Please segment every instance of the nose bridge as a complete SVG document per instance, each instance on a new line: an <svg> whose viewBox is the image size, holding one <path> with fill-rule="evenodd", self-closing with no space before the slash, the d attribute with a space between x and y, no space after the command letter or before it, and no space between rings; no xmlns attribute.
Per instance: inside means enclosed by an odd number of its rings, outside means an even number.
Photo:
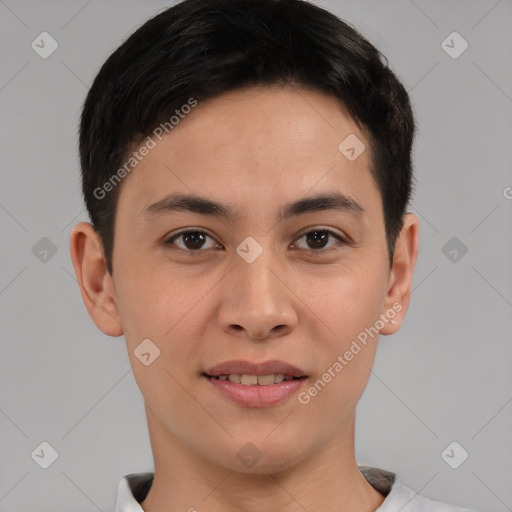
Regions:
<svg viewBox="0 0 512 512"><path fill-rule="evenodd" d="M279 266L277 263L275 252L271 244L271 237L266 238L267 242L265 245L260 238L260 243L248 236L249 239L243 242L237 249L240 259L235 266L236 279L241 284L240 288L241 294L256 310L270 306L277 301L277 296L283 291L278 289L280 284L275 274Z"/></svg>
<svg viewBox="0 0 512 512"><path fill-rule="evenodd" d="M237 256L231 274L228 292L221 312L220 319L224 329L240 332L240 326L252 338L264 338L271 335L271 331L284 331L283 325L290 328L295 321L293 305L288 288L281 282L286 280L284 276L279 276L283 271L278 258L272 245L272 237L266 237L267 243L259 243L249 237L237 247Z"/></svg>

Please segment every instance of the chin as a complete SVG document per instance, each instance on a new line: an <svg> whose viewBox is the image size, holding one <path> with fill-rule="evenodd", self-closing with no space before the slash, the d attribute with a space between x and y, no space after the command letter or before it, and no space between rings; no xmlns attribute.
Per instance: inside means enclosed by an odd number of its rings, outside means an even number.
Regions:
<svg viewBox="0 0 512 512"><path fill-rule="evenodd" d="M257 436L251 436L239 437L212 461L216 464L226 468L231 471L244 474L251 474L255 475L259 474L276 473L285 471L300 463L306 457L304 448L298 439L294 442L290 436L284 444L282 438L271 441L262 434L261 438ZM234 452L234 456L228 456Z"/></svg>

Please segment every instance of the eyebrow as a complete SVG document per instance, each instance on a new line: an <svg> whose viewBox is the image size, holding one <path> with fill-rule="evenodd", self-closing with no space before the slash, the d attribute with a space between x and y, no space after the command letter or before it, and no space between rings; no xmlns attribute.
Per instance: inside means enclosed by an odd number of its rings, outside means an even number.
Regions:
<svg viewBox="0 0 512 512"><path fill-rule="evenodd" d="M229 221L235 221L241 217L230 206L205 197L192 194L185 194L175 193L167 196L144 209L140 214L146 218L152 218L181 211L224 218ZM360 214L365 211L355 200L346 195L336 192L331 192L303 198L285 205L278 212L278 221L286 220L301 215L314 212L330 210L354 214Z"/></svg>

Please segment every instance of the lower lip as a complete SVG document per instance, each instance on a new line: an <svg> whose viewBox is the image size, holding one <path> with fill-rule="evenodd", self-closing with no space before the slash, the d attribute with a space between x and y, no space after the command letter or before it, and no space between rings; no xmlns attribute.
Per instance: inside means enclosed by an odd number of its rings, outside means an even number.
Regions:
<svg viewBox="0 0 512 512"><path fill-rule="evenodd" d="M279 404L298 391L303 384L306 378L295 379L265 386L259 385L247 385L235 383L228 380L220 380L209 376L203 375L216 389L239 405L256 408L261 408Z"/></svg>

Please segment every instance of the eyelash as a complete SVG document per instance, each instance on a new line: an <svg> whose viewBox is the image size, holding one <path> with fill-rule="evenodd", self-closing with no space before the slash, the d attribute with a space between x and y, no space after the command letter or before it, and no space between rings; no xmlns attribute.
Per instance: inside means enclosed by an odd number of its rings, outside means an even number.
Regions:
<svg viewBox="0 0 512 512"><path fill-rule="evenodd" d="M349 243L339 234L327 228L315 228L301 234L296 240L299 240L309 234L317 232L327 233L338 240L337 248L338 248ZM203 234L212 239L214 238L204 231L187 229L189 230L184 230L175 234L164 242L165 246L173 245L173 242L181 236L192 233L196 233ZM184 249L178 246L176 249L184 252L191 256L195 256L209 249L200 249L196 250ZM322 248L318 249L301 249L310 253L324 253L333 249L337 249L335 245L326 249Z"/></svg>

